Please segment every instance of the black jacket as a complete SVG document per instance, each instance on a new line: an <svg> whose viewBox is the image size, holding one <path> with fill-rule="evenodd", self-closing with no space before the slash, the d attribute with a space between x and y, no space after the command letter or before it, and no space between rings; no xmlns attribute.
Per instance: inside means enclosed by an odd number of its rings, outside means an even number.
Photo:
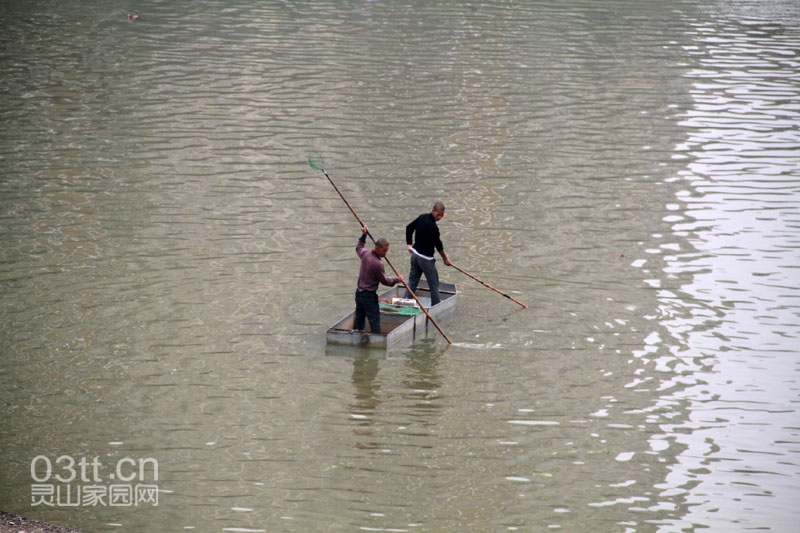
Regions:
<svg viewBox="0 0 800 533"><path fill-rule="evenodd" d="M434 257L434 250L442 251L443 247L438 226L432 214L426 213L421 215L406 226L406 240L407 244L412 244L412 238L415 234L416 239L413 244L414 249L420 254L430 257Z"/></svg>

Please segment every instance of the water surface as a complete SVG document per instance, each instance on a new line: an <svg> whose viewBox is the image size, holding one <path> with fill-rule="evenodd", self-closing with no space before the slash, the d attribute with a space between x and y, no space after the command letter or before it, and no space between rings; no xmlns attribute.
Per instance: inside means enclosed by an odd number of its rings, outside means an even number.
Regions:
<svg viewBox="0 0 800 533"><path fill-rule="evenodd" d="M34 3L2 5L0 175L0 395L6 428L0 448L0 508L93 531L360 531L613 531L790 530L797 519L797 406L799 138L798 7L794 2L539 2L527 5L462 2L237 2L139 3L135 22L121 3ZM373 233L391 240L391 261L407 275L403 226L440 199L449 207L440 227L453 262L531 306L527 311L453 270L440 265L442 277L461 286L457 313L440 324L456 344L449 346L437 335L386 353L326 350L324 329L352 308L359 226L326 179L305 162L310 150L324 154L327 170ZM158 506L32 506L32 459L99 457L104 466L128 457L159 462Z"/></svg>

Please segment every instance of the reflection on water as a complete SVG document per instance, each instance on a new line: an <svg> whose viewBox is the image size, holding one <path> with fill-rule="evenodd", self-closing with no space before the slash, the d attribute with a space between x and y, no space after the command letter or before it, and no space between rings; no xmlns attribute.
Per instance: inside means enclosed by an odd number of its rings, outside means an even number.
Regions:
<svg viewBox="0 0 800 533"><path fill-rule="evenodd" d="M356 447L368 447L377 448L381 446L380 441L373 439L378 435L368 428L374 428L376 420L382 416L381 409L385 402L399 401L405 405L399 411L409 415L408 423L397 428L404 431L410 426L436 426L436 412L438 408L439 389L442 383L438 373L438 367L445 351L443 347L427 338L402 352L402 362L404 366L400 372L402 392L399 397L393 398L398 390L379 375L381 366L395 369L385 352L364 350L350 351L349 356L353 358L353 378L354 398L352 403L350 417L359 427L357 435L374 437L370 442L358 442ZM397 408L387 407L394 412L398 412ZM391 357L396 358L399 354Z"/></svg>
<svg viewBox="0 0 800 533"><path fill-rule="evenodd" d="M691 511L674 525L705 524L715 529L727 529L732 521L747 529L792 530L797 518L780 510L791 509L800 492L789 480L797 474L797 452L793 444L797 428L797 371L798 317L800 238L800 159L798 155L800 107L786 103L800 99L800 63L795 52L800 42L797 26L784 26L784 18L770 18L773 5L765 10L696 24L690 53L698 58L698 67L687 74L694 82L692 94L696 104L683 123L690 129L687 142L679 148L692 158L682 177L689 187L677 193L676 214L669 217L676 234L688 240L693 249L667 249L670 276L681 279L679 306L675 304L676 293L663 292L665 306L672 318L664 322L678 343L660 363L684 374L666 385L670 389L678 380L686 387L664 399L685 405L689 416L686 422L663 425L667 438L653 441L658 448L669 441L684 448L662 487L675 494L683 494Z"/></svg>
<svg viewBox="0 0 800 533"><path fill-rule="evenodd" d="M232 2L140 3L139 21L105 3L0 5L3 128L0 132L0 399L7 430L0 439L0 508L94 530L270 531L359 530L428 531L528 530L625 531L761 528L785 529L793 513L796 427L797 253L797 17L792 3L738 3L745 15L728 12L727 3L540 2L482 5L460 2ZM437 336L386 352L326 352L324 329L351 308L357 265L352 246L360 232L339 197L305 162L309 151L323 152L330 173L364 221L396 245L408 220L441 199L449 208L441 232L453 262L530 305L526 311L452 269L441 266L442 279L460 285L458 311L440 324L456 343L449 347ZM30 460L37 455L100 458L105 465L129 456L159 461L159 506L144 508L31 506ZM408 265L402 247L392 247L394 264Z"/></svg>

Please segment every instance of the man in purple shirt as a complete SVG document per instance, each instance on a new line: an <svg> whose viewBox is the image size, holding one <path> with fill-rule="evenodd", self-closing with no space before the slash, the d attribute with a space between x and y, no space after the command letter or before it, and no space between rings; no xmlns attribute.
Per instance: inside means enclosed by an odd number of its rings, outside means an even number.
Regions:
<svg viewBox="0 0 800 533"><path fill-rule="evenodd" d="M362 234L355 249L357 254L361 259L357 290L355 296L356 306L354 324L354 330L363 330L368 319L372 333L380 333L380 310L377 292L380 283L390 287L404 281L404 277L390 278L386 276L382 259L387 254L389 247L388 241L383 238L378 239L373 250L366 250L365 244L368 231L367 226L362 226Z"/></svg>

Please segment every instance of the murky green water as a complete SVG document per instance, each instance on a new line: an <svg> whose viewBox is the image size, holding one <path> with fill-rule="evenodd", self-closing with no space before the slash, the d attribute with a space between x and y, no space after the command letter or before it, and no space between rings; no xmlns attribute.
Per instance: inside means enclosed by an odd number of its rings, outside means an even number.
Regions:
<svg viewBox="0 0 800 533"><path fill-rule="evenodd" d="M137 3L135 22L125 16L135 8L114 2L0 4L0 113L0 400L4 424L0 449L0 509L96 531L791 531L798 518L798 403L800 140L800 6L795 2L532 2L528 4L378 1ZM402 234L406 223L440 199L449 207L440 227L452 262L531 306L526 311L454 270L440 265L441 278L460 284L458 312L439 324L456 343L449 347L437 334L386 353L325 349L325 328L352 308L359 226L326 179L305 162L310 150L323 153L328 172L374 234L390 239L392 262L408 274Z"/></svg>

